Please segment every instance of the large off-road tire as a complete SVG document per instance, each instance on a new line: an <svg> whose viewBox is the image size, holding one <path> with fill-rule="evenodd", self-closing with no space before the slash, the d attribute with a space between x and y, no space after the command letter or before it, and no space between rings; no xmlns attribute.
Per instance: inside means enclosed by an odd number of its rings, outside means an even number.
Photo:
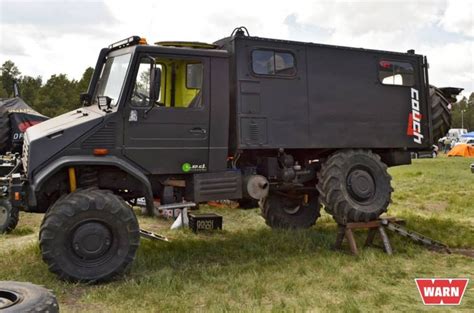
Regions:
<svg viewBox="0 0 474 313"><path fill-rule="evenodd" d="M40 286L29 283L10 281L0 281L0 312L5 313L22 312L26 313L33 312L54 313L59 312L59 306L55 296L48 290Z"/></svg>
<svg viewBox="0 0 474 313"><path fill-rule="evenodd" d="M11 143L10 134L11 132L9 115L8 111L4 108L0 110L0 154L4 154L9 151L11 147Z"/></svg>
<svg viewBox="0 0 474 313"><path fill-rule="evenodd" d="M450 101L445 97L440 89L430 85L429 94L430 96L431 116L433 135L433 141L436 142L445 135L451 127L451 115L450 111L449 106Z"/></svg>
<svg viewBox="0 0 474 313"><path fill-rule="evenodd" d="M387 208L391 200L391 177L387 171L387 166L380 159L378 155L366 150L346 150L339 151L330 156L322 165L321 169L318 174L318 189L320 193L320 198L325 207L325 210L340 224L345 224L349 222L358 222L375 220L383 213L387 211Z"/></svg>
<svg viewBox="0 0 474 313"><path fill-rule="evenodd" d="M290 195L275 192L271 192L266 198L261 200L259 203L262 215L264 217L266 224L272 228L291 229L303 229L308 228L314 225L316 221L320 216L320 202L317 194L298 194Z"/></svg>
<svg viewBox="0 0 474 313"><path fill-rule="evenodd" d="M132 209L119 197L109 191L91 188L77 191L59 199L47 212L42 223L40 231L40 244L43 260L48 264L50 271L56 274L62 279L70 281L97 282L109 280L123 273L133 261L140 241L138 221Z"/></svg>
<svg viewBox="0 0 474 313"><path fill-rule="evenodd" d="M16 208L12 208L10 201L7 199L0 199L0 234L4 233L8 233L15 229L18 223L19 219L19 210Z"/></svg>

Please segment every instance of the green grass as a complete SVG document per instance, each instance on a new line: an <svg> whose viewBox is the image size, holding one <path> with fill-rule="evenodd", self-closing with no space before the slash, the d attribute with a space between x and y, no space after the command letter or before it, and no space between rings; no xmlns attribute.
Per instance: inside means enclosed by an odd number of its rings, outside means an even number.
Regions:
<svg viewBox="0 0 474 313"><path fill-rule="evenodd" d="M19 227L14 233L0 237L0 279L27 281L45 285L55 291L64 312L100 311L105 312L265 311L324 311L328 312L407 311L470 311L474 306L474 289L471 281L461 306L436 308L423 306L414 282L417 277L474 277L474 260L465 256L441 254L431 252L400 237L390 234L396 252L392 257L375 248L364 249L358 257L329 250L335 238L336 227L330 216L325 213L313 228L305 231L273 231L267 227L257 210L221 209L202 207L203 211L214 211L224 216L224 231L197 235L188 230L173 231L167 230L171 222L140 216L141 227L167 235L172 239L171 243L152 242L143 239L132 269L125 277L110 283L99 285L86 285L61 282L48 272L47 267L42 261L37 243L37 233L41 215L22 214ZM406 219L407 226L457 248L474 249L474 176L467 167L474 159L440 158L435 160L415 160L414 165L392 168L394 192L389 214ZM358 232L356 236L359 243L364 241L364 232Z"/></svg>

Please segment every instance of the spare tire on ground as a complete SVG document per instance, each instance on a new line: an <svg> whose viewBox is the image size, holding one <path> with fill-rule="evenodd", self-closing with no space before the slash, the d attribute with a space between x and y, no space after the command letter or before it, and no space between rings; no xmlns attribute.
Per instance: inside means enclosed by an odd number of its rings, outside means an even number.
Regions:
<svg viewBox="0 0 474 313"><path fill-rule="evenodd" d="M0 281L0 310L2 313L23 312L45 312L52 313L59 312L59 306L55 296L48 290L43 287L29 283L10 281Z"/></svg>

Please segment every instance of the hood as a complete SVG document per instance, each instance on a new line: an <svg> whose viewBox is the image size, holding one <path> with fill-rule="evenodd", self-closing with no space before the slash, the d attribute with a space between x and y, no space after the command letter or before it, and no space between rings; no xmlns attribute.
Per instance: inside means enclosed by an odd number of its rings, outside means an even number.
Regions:
<svg viewBox="0 0 474 313"><path fill-rule="evenodd" d="M99 119L104 115L96 111L85 108L69 112L48 120L36 125L31 127L26 130L26 135L30 143L40 138L51 136L55 137L54 136L56 133L61 132L73 127L95 120Z"/></svg>
<svg viewBox="0 0 474 313"><path fill-rule="evenodd" d="M23 156L24 169L31 173L39 166L47 160L74 142L85 133L101 122L106 113L89 107L69 112L28 128L25 133L25 138Z"/></svg>

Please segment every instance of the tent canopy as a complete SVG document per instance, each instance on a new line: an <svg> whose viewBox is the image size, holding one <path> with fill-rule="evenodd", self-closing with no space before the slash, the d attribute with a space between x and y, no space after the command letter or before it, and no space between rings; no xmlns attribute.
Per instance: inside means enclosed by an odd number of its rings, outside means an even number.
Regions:
<svg viewBox="0 0 474 313"><path fill-rule="evenodd" d="M455 156L470 157L474 157L474 146L473 146L466 144L459 144L455 146L448 152L448 156Z"/></svg>
<svg viewBox="0 0 474 313"><path fill-rule="evenodd" d="M0 99L0 154L3 154L7 152L21 152L23 140L23 133L30 127L49 118L34 110L19 97L7 99Z"/></svg>

